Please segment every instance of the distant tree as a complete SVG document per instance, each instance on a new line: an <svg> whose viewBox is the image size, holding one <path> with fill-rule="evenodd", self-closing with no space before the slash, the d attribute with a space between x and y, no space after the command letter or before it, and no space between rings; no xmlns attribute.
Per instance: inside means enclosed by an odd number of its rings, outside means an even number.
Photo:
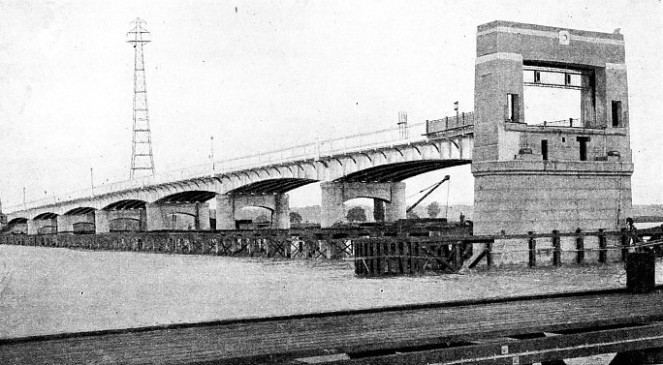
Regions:
<svg viewBox="0 0 663 365"><path fill-rule="evenodd" d="M412 211L411 211L407 213L406 218L409 219L418 219L420 218L416 212Z"/></svg>
<svg viewBox="0 0 663 365"><path fill-rule="evenodd" d="M294 225L301 224L301 223L303 219L301 215L297 212L290 212L289 217L290 223Z"/></svg>
<svg viewBox="0 0 663 365"><path fill-rule="evenodd" d="M347 214L347 218L349 222L365 222L367 218L366 217L365 211L362 207L356 206L349 210Z"/></svg>
<svg viewBox="0 0 663 365"><path fill-rule="evenodd" d="M438 203L434 201L427 206L427 212L430 218L435 218L440 213L441 209L439 203Z"/></svg>

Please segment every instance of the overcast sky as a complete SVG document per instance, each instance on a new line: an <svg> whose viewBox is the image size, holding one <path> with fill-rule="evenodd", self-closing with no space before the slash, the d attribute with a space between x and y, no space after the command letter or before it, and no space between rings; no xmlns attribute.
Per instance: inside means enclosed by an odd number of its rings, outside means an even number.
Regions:
<svg viewBox="0 0 663 365"><path fill-rule="evenodd" d="M322 139L395 126L399 110L407 110L410 123L453 114L453 101L458 100L463 111L473 111L474 60L477 25L498 19L607 32L620 28L626 42L632 146L636 171L632 179L634 204L663 203L663 142L663 110L663 5L658 1L296 1L0 1L0 197L4 206L22 203L23 187L29 200L90 187L90 167L94 169L94 184L128 179L131 150L133 71L133 49L125 40L131 21L138 16L146 20L153 41L146 46L147 83L155 164L158 172L209 162L210 136L215 136L215 154L218 159L281 148ZM473 186L469 165L407 180L409 196L451 173L450 203L473 203ZM291 206L319 204L318 186L291 191ZM431 198L445 202L447 190L441 189Z"/></svg>

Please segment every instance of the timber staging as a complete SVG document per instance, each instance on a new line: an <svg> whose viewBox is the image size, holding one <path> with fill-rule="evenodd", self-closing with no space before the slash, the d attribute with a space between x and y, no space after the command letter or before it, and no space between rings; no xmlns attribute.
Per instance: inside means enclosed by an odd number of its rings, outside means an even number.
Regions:
<svg viewBox="0 0 663 365"><path fill-rule="evenodd" d="M267 318L257 318L80 333L72 333L0 340L0 364L152 364L307 364L421 364L432 363L455 364L526 364L607 353L632 354L636 351L663 348L663 287L657 287L655 293L635 295L623 290L598 291L475 301L436 303Z"/></svg>

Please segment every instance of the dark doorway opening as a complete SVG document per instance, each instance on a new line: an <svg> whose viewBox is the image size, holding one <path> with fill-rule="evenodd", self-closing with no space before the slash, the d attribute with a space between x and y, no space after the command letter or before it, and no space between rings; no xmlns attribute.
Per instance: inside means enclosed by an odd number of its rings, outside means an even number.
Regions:
<svg viewBox="0 0 663 365"><path fill-rule="evenodd" d="M587 144L591 138L587 137L577 137L577 141L579 142L580 160L582 161L586 161L587 159Z"/></svg>

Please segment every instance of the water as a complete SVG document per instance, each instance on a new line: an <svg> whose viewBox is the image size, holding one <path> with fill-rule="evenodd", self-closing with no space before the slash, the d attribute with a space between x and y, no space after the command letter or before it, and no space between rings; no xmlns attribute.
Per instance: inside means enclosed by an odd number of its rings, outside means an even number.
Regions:
<svg viewBox="0 0 663 365"><path fill-rule="evenodd" d="M663 225L663 222L645 222L641 223L635 223L635 226L639 229L644 229L656 227Z"/></svg>
<svg viewBox="0 0 663 365"><path fill-rule="evenodd" d="M515 268L476 271L460 274L368 279L355 277L351 261L312 261L280 260L119 252L80 251L68 249L1 245L0 250L0 325L0 338L69 332L109 329L236 318L257 317L376 307L414 303L434 302L624 287L626 282L622 264L599 266L575 266L537 269ZM657 281L663 282L663 274L658 270Z"/></svg>

